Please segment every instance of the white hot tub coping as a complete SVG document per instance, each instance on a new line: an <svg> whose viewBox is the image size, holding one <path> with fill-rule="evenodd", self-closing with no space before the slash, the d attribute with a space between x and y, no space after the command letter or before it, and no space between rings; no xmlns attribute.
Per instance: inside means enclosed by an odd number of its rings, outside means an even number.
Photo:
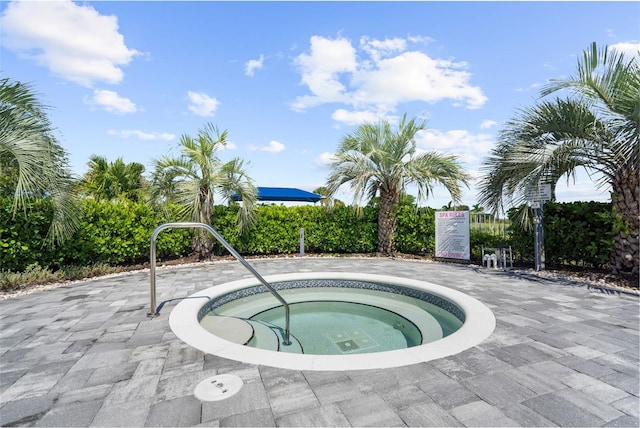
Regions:
<svg viewBox="0 0 640 428"><path fill-rule="evenodd" d="M236 361L296 370L327 371L337 371L378 369L404 366L428 361L456 354L479 344L491 335L496 325L495 316L489 308L476 299L456 290L427 282L411 279L362 273L326 272L310 272L267 276L263 278L269 283L276 282L317 279L352 280L394 285L422 290L453 302L465 313L465 321L460 329L448 336L434 342L405 349L365 354L341 355L321 355L295 354L264 350L236 344L214 335L201 326L197 316L204 304L202 299L184 299L170 312L169 321L171 329L178 338L200 351ZM203 296L213 299L237 290L261 284L255 277L217 285L196 293L190 297Z"/></svg>

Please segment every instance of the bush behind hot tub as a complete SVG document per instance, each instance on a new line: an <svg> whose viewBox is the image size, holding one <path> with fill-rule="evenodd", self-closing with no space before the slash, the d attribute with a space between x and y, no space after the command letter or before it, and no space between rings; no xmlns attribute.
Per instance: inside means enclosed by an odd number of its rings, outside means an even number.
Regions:
<svg viewBox="0 0 640 428"><path fill-rule="evenodd" d="M11 197L0 197L0 269L5 272L22 272L35 265L45 268L55 265L72 265L83 266L91 264L123 265L148 262L151 231L161 223L178 220L174 217L176 211L169 209L169 216L145 204L126 201L114 203L87 199L83 201L83 214L80 227L75 236L59 246L47 247L44 239L51 217L51 203L45 199L36 199L28 209L13 215ZM300 249L300 228L304 228L306 252L340 254L373 253L377 246L377 208L373 206L364 207L359 215L352 207L337 206L329 212L322 206L285 206L276 204L259 206L257 226L241 235L236 227L236 206L215 206L212 225L243 255L296 254ZM432 255L435 248L435 210L428 207L415 208L409 204L399 207L396 240L398 251L407 254ZM533 241L531 232L517 231L513 223L509 236L471 229L472 260L479 260L481 246L494 246L503 241L515 245L514 252L525 253L520 247L529 248ZM158 237L157 252L159 261L183 257L192 252L189 230L164 230ZM598 237L594 245L580 245L582 262L592 263L589 251L595 254L608 254L605 247L611 243L610 224L604 221L582 229L589 232L589 238ZM577 209L574 204L554 204L555 212L550 208L545 227L561 224L553 218L566 218ZM570 234L554 228L553 233L545 233L547 250L562 246L554 244L558 239L561 245L569 236L576 240L580 230L573 229ZM588 208L589 218L593 218L595 209L605 218L609 205L601 203L596 206L591 203ZM214 247L215 255L228 254L220 244ZM561 251L547 251L555 257L562 257Z"/></svg>

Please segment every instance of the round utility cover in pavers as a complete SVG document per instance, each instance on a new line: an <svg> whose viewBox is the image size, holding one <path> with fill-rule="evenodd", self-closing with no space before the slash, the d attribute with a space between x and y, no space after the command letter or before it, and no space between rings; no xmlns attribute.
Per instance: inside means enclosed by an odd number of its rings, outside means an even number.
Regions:
<svg viewBox="0 0 640 428"><path fill-rule="evenodd" d="M196 398L202 401L218 401L226 399L236 394L241 388L244 382L238 376L226 374L222 374L208 378L198 384L194 390L194 394Z"/></svg>

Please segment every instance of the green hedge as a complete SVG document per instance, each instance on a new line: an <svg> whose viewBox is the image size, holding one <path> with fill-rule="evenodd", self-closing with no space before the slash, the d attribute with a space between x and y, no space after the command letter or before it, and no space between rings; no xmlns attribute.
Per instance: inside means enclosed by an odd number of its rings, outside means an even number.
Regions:
<svg viewBox="0 0 640 428"><path fill-rule="evenodd" d="M57 247L50 247L44 242L52 215L52 208L49 200L43 199L34 199L25 211L19 211L14 217L12 209L12 197L2 197L0 201L0 259L2 271L22 271L32 264L47 267L53 264L86 266L97 263L114 265L119 264L129 264L148 261L151 232L160 224L167 221L164 216L143 203L123 202L113 203L88 199L82 201L83 214L80 220L80 226L75 235ZM162 233L157 242L158 259L186 256L191 250L191 240L189 230L175 230Z"/></svg>
<svg viewBox="0 0 640 428"><path fill-rule="evenodd" d="M48 267L53 264L86 266L98 263L113 265L148 262L150 234L159 224L176 220L177 207L170 207L168 216L142 203L124 202L113 203L88 199L83 201L83 214L80 227L76 234L62 245L54 248L47 246L44 240L51 220L51 203L45 199L34 199L27 210L13 214L12 197L0 197L0 271L23 271L30 266ZM377 208L373 206L364 207L358 214L352 207L339 206L330 211L320 206L303 206L263 205L258 208L256 227L240 235L236 227L237 206L215 206L212 226L243 255L295 254L299 252L299 232L302 227L305 232L305 249L307 253L373 253L377 246ZM602 267L607 264L613 243L612 236L613 223L609 204L592 202L565 204L545 203L545 237L546 259L549 264L566 264ZM399 252L413 254L432 255L435 248L435 210L430 208L416 208L410 205L401 205L398 210L398 221L396 243ZM165 230L158 236L157 247L158 260L184 256L191 253L191 232L185 229ZM511 245L518 260L533 262L533 231L522 228L511 218L512 224L506 244ZM482 245L494 247L506 239L502 236L476 230L470 232L472 261L480 261ZM228 254L222 245L216 243L213 250L216 255Z"/></svg>
<svg viewBox="0 0 640 428"><path fill-rule="evenodd" d="M401 205L398 210L398 221L396 235L396 246L397 250L403 253L414 254L433 254L435 251L435 210L427 207L417 209L409 205Z"/></svg>
<svg viewBox="0 0 640 428"><path fill-rule="evenodd" d="M80 228L73 237L65 242L60 249L66 264L86 265L98 262L109 264L130 264L148 261L150 248L150 236L153 230L160 224L167 221L163 216L153 210L146 204L127 201L119 202L98 201L86 198L83 202L83 215ZM164 231L157 239L157 254L159 259L187 255L190 251L190 233L185 230Z"/></svg>
<svg viewBox="0 0 640 428"><path fill-rule="evenodd" d="M602 268L608 264L613 246L613 228L614 224L611 213L611 203L589 202L557 203L549 202L544 203L544 240L546 265L572 265L589 267ZM532 228L526 229L517 223L515 216L516 210L514 209L508 213L512 222L511 229L511 245L518 258L523 261L534 262L534 233Z"/></svg>
<svg viewBox="0 0 640 428"><path fill-rule="evenodd" d="M257 209L257 223L255 227L243 234L239 233L235 225L237 207L216 206L214 211L212 225L239 253L247 255L291 254L299 252L300 236L300 228L304 228L305 238L305 251L312 253L365 253L375 251L377 244L377 233L376 212L371 208L365 208L361 216L351 207L336 207L330 212L319 206L298 206L288 207L281 205L263 205ZM226 254L226 250L217 242L213 249L216 255Z"/></svg>
<svg viewBox="0 0 640 428"><path fill-rule="evenodd" d="M45 240L52 218L52 205L50 200L42 199L34 199L26 210L20 210L14 214L13 209L13 197L0 196L0 269L4 271L23 271L26 267L38 264L46 267L53 263L62 261L57 250L46 245Z"/></svg>

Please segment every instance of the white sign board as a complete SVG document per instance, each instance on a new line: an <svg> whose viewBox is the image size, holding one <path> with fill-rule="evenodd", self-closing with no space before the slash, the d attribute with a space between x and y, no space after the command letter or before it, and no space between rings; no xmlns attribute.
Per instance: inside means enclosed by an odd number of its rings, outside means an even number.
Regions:
<svg viewBox="0 0 640 428"><path fill-rule="evenodd" d="M534 202L538 202L551 200L551 196L552 192L551 184L547 183L539 183L538 185L530 186L527 190L526 196L528 201Z"/></svg>
<svg viewBox="0 0 640 428"><path fill-rule="evenodd" d="M470 260L470 216L469 211L437 211L435 217L436 257L456 259Z"/></svg>

